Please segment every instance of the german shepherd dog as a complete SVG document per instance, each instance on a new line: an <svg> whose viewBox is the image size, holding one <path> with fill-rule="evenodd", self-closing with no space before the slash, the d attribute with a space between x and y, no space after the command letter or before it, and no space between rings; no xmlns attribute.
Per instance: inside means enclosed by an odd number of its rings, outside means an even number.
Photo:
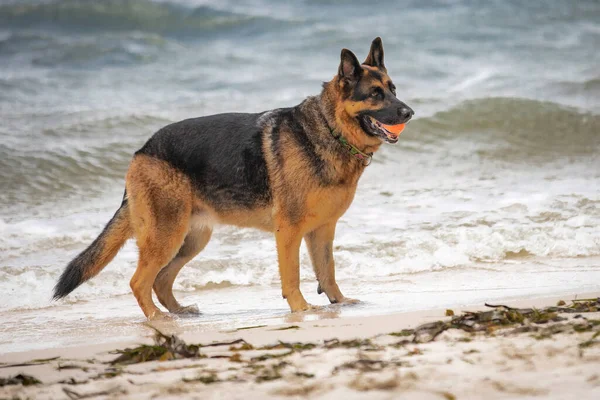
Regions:
<svg viewBox="0 0 600 400"><path fill-rule="evenodd" d="M127 172L124 198L120 207L94 242L67 265L54 289L54 299L63 298L84 282L98 274L114 257L128 239L135 237L139 251L139 261L129 285L148 320L167 316L153 302L152 289L165 309L174 314L199 314L197 306L182 306L173 295L172 287L178 272L208 244L214 224L228 224L274 232L283 295L293 312L311 309L299 289L299 249L303 238L306 243L318 283L318 294L325 293L331 303L352 303L358 301L344 297L335 280L333 245L336 223L352 203L359 178L382 142L395 143L399 137L387 128L408 122L414 114L412 109L396 97L396 89L386 71L382 41L377 37L372 43L368 56L362 65L350 50L343 49L337 75L323 85L322 93L307 98L295 107L277 109L256 114L228 113L184 120L159 129L135 154Z"/></svg>

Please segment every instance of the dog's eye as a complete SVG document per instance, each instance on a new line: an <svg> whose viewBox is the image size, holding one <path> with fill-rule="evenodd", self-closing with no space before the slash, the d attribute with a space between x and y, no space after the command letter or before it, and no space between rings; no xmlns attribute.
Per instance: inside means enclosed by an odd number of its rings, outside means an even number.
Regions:
<svg viewBox="0 0 600 400"><path fill-rule="evenodd" d="M383 98L383 91L380 87L375 87L371 93L371 97L376 98Z"/></svg>
<svg viewBox="0 0 600 400"><path fill-rule="evenodd" d="M395 96L396 94L396 89L395 85L391 84L390 85L390 90Z"/></svg>

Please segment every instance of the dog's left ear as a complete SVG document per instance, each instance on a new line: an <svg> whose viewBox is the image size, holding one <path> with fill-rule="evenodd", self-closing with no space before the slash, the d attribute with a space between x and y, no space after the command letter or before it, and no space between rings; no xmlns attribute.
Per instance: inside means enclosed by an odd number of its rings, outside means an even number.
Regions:
<svg viewBox="0 0 600 400"><path fill-rule="evenodd" d="M386 70L384 63L384 51L382 41L380 37L376 37L373 41L368 55L366 59L363 64L374 67L380 68Z"/></svg>

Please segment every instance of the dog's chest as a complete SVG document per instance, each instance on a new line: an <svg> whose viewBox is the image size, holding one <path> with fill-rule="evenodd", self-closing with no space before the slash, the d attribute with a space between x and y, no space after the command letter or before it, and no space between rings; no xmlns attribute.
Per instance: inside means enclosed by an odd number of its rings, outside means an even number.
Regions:
<svg viewBox="0 0 600 400"><path fill-rule="evenodd" d="M347 186L340 186L328 188L313 192L308 194L307 199L307 216L309 220L314 220L319 223L338 219L342 216L352 203L356 189L356 185L349 185Z"/></svg>

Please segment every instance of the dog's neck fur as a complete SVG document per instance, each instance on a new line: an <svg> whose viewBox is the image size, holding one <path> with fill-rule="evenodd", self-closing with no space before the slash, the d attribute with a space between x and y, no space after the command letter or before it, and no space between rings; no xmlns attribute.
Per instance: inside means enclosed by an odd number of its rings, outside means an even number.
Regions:
<svg viewBox="0 0 600 400"><path fill-rule="evenodd" d="M348 114L342 106L344 100L341 88L340 78L336 76L331 81L324 84L321 94L318 96L321 110L331 128L345 137L348 142L360 150L365 153L374 153L378 150L382 143L380 139L367 135L363 130L356 118Z"/></svg>
<svg viewBox="0 0 600 400"><path fill-rule="evenodd" d="M343 136L351 144L363 152L368 153L374 153L382 143L378 138L368 136L362 129L356 118L350 116L337 104L342 104L338 81L334 80L325 84L322 92L318 95L308 97L297 107L301 113L302 125L309 138L315 147L316 152L320 154L321 159L327 163L330 176L332 182L343 182L356 184L366 166L364 162L353 155L332 135L332 131Z"/></svg>

